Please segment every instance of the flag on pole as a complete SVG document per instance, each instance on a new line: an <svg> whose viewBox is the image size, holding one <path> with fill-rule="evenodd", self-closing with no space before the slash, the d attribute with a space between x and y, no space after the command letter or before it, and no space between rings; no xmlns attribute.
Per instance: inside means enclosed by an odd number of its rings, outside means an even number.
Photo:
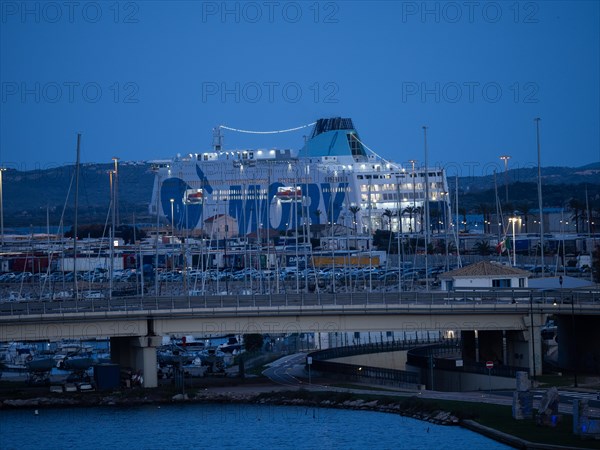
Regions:
<svg viewBox="0 0 600 450"><path fill-rule="evenodd" d="M500 255L506 251L505 239L504 239L498 243L496 247L496 252Z"/></svg>
<svg viewBox="0 0 600 450"><path fill-rule="evenodd" d="M497 253L500 255L512 249L512 243L511 238L507 236L508 237L505 237L497 244L496 249Z"/></svg>

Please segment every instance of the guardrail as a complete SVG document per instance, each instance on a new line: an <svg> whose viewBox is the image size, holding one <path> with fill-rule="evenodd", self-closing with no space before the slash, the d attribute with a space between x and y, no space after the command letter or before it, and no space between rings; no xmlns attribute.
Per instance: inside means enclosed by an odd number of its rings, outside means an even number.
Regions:
<svg viewBox="0 0 600 450"><path fill-rule="evenodd" d="M509 378L515 378L518 371L523 371L528 372L529 368L514 366L496 365L491 369L487 369L485 362L466 361L462 360L462 365L456 366L456 359L448 356L460 354L460 341L447 341L409 350L407 354L407 364L425 369L431 369L433 363L433 369L490 375Z"/></svg>
<svg viewBox="0 0 600 450"><path fill-rule="evenodd" d="M420 345L430 344L434 342L438 342L438 340L428 339L418 339L393 341L379 342L331 348L314 352L309 355L313 357L313 360L327 360L344 357L366 354L384 352L402 351L410 349Z"/></svg>
<svg viewBox="0 0 600 450"><path fill-rule="evenodd" d="M353 381L392 385L399 387L416 388L420 383L420 377L419 373L403 370L377 367L344 363L329 361L329 359L373 353L407 350L430 340L418 340L396 341L374 343L339 347L313 352L308 355L312 360L312 369L327 374L333 374L337 377L341 377L348 381Z"/></svg>
<svg viewBox="0 0 600 450"><path fill-rule="evenodd" d="M373 308L380 306L386 308L404 309L408 312L416 312L420 309L463 312L470 310L480 312L522 312L528 308L538 312L550 313L555 312L596 313L600 306L600 295L598 291L570 291L569 295L564 295L560 298L540 292L509 290L471 291L449 292L436 291L426 292L319 293L239 295L170 296L148 297L114 297L110 299L80 299L9 301L0 301L0 316L22 315L57 314L88 312L115 311L176 311L197 310L236 309L283 308L316 308L350 309L362 306Z"/></svg>

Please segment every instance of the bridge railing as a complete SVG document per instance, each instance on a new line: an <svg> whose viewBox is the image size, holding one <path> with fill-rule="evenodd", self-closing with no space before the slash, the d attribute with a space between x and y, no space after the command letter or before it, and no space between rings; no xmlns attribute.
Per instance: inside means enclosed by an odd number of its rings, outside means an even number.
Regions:
<svg viewBox="0 0 600 450"><path fill-rule="evenodd" d="M335 362L329 359L366 354L406 350L430 341L428 339L380 342L332 348L313 352L307 355L312 358L312 369L323 373L342 377L348 381L353 381L391 385L410 388L416 388L420 383L420 377L419 373L403 370Z"/></svg>
<svg viewBox="0 0 600 450"><path fill-rule="evenodd" d="M400 351L407 350L421 345L430 344L434 342L439 342L435 339L431 339L428 334L427 338L419 338L404 340L400 340L377 342L354 345L338 347L313 352L309 355L315 360L327 360L364 354Z"/></svg>
<svg viewBox="0 0 600 450"><path fill-rule="evenodd" d="M524 306L544 309L552 308L559 313L568 309L577 312L590 305L600 306L600 290L588 290L536 291L525 289L473 289L447 292L440 291L422 292L416 291L412 292L314 293L261 294L247 295L229 295L125 297L78 299L9 301L0 299L0 315L30 315L78 312L154 310L212 310L220 308L263 308L354 307L358 306L408 308L406 309L431 308L442 306L464 311L470 308L478 311L491 310L501 310L505 312L512 308L519 311L523 310Z"/></svg>
<svg viewBox="0 0 600 450"><path fill-rule="evenodd" d="M488 374L499 377L514 378L517 371L524 371L528 373L529 369L524 367L501 365L497 364L491 369L487 369L485 362L467 361L462 360L461 356L460 341L456 340L449 340L446 342L434 344L411 349L407 352L407 364L425 369L431 369L433 364L434 369L469 373L484 374ZM461 364L457 365L457 360L461 360Z"/></svg>
<svg viewBox="0 0 600 450"><path fill-rule="evenodd" d="M312 364L312 369L327 374L333 374L338 378L342 378L348 381L353 381L369 383L386 384L393 385L399 387L416 388L420 383L420 375L415 372L377 367L339 363L329 361L315 360Z"/></svg>

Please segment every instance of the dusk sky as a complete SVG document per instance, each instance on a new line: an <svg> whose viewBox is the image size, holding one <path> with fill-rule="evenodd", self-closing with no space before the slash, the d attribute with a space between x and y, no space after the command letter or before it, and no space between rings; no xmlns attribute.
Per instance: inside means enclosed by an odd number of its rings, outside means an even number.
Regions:
<svg viewBox="0 0 600 450"><path fill-rule="evenodd" d="M0 164L23 171L74 163L77 132L82 133L81 161L109 163L112 157L136 161L166 158L210 149L213 127L221 125L250 130L280 130L308 124L320 117L352 117L364 143L383 157L404 164L411 159L424 160L422 125L428 125L429 164L447 166L449 175L484 175L503 168L500 155L510 155L509 168L531 167L537 164L535 117L540 117L542 166L579 166L600 161L600 10L598 1L532 2L159 2L37 2L1 1L0 31ZM301 148L306 130L276 135L250 135L225 131L225 148Z"/></svg>

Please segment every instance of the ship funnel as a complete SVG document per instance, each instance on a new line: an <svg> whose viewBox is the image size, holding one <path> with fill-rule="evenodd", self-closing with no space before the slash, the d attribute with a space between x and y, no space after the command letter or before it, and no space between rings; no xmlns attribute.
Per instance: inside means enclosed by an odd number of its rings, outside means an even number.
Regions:
<svg viewBox="0 0 600 450"><path fill-rule="evenodd" d="M324 118L318 119L312 132L311 139L315 137L320 134L335 130L354 130L352 119L348 118L334 117L336 118Z"/></svg>

